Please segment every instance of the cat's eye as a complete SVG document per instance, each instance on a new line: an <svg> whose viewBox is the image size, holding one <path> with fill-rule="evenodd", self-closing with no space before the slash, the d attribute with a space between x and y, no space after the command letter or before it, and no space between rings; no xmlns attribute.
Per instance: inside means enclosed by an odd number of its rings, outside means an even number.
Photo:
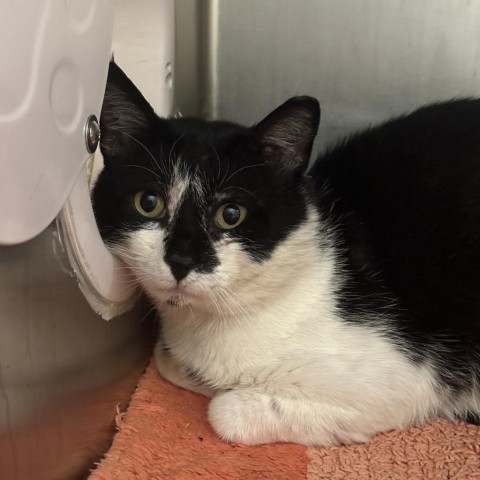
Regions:
<svg viewBox="0 0 480 480"><path fill-rule="evenodd" d="M216 213L215 218L217 226L225 230L232 229L236 227L241 224L244 220L246 216L247 212L246 208L240 205L233 203L228 203L230 204L225 204L220 207L219 208Z"/></svg>
<svg viewBox="0 0 480 480"><path fill-rule="evenodd" d="M139 213L145 217L150 218L157 218L161 216L165 209L165 203L162 197L156 193L147 191L138 191L134 196L134 205L136 209Z"/></svg>

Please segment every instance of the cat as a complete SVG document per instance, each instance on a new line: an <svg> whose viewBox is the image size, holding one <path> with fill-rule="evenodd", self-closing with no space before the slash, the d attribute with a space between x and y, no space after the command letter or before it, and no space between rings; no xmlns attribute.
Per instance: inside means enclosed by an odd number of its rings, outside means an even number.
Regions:
<svg viewBox="0 0 480 480"><path fill-rule="evenodd" d="M307 96L291 98L251 128L224 121L206 121L194 118L160 119L127 76L112 61L101 116L101 150L106 164L93 191L93 204L100 232L108 247L126 263L161 315L161 337L154 352L160 374L176 385L211 397L207 416L215 432L225 441L247 444L291 442L307 445L326 446L365 442L377 433L422 424L437 417L475 422L480 419L480 100L456 100L431 105L351 136L319 156L308 170L309 161L320 118L318 100Z"/></svg>

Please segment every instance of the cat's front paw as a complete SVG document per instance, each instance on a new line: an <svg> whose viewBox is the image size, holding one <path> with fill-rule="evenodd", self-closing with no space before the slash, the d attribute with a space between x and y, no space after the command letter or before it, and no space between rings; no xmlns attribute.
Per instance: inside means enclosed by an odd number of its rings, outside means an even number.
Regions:
<svg viewBox="0 0 480 480"><path fill-rule="evenodd" d="M278 419L273 400L267 395L246 390L232 390L227 392L217 393L210 403L208 413L210 423L219 437L228 442L250 445L269 443L280 441L278 433Z"/></svg>
<svg viewBox="0 0 480 480"><path fill-rule="evenodd" d="M366 442L371 436L382 430L370 424L375 422L365 422L364 415L359 415L358 410L303 398L287 398L245 389L217 393L210 403L208 415L210 423L217 434L225 441L250 445L281 442L289 442L312 446L336 446L345 444Z"/></svg>

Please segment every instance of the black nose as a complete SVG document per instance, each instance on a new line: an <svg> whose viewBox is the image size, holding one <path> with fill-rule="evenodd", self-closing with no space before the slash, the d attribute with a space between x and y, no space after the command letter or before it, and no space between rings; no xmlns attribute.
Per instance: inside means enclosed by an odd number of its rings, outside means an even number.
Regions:
<svg viewBox="0 0 480 480"><path fill-rule="evenodd" d="M194 265L194 260L190 257L177 254L166 255L165 259L166 263L170 266L171 271L177 282L179 282L188 275L188 274L192 269Z"/></svg>

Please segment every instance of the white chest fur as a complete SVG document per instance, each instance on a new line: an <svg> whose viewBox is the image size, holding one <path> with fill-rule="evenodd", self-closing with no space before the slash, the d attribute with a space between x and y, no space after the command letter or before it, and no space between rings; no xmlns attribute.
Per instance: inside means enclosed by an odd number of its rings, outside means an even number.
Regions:
<svg viewBox="0 0 480 480"><path fill-rule="evenodd" d="M236 296L245 308L219 308L215 314L187 306L164 310L163 329L164 341L177 361L218 393L211 405L210 419L216 430L226 439L248 443L284 440L312 444L335 444L340 442L363 441L376 432L423 421L442 410L441 399L437 394L435 378L430 366L414 366L380 330L346 322L340 318L335 305L335 291L342 279L336 277L333 249L319 249L316 233L317 223L311 218L276 249L264 267L259 267L254 281L246 281L236 286ZM243 418L248 428L238 427L238 418ZM260 425L252 430L251 422ZM312 424L318 430L312 434Z"/></svg>
<svg viewBox="0 0 480 480"><path fill-rule="evenodd" d="M262 369L278 369L284 362L308 357L308 350L319 348L314 338L322 338L322 332L335 316L331 283L334 279L333 260L330 252L326 251L320 256L317 237L318 223L312 218L278 247L266 264L256 266L254 278L239 279L234 287L235 298L226 298L213 312L195 311L195 307L185 306L164 311L163 330L164 340L176 358L217 388L230 388L251 378ZM234 301L228 306L229 299Z"/></svg>
<svg viewBox="0 0 480 480"><path fill-rule="evenodd" d="M328 249L321 252L313 228L318 228L315 222L307 222L276 250L269 262L269 271L256 276L255 283L249 282L237 288L238 296L248 308L236 315L222 311L216 315L193 311L187 307L167 311L163 323L164 339L176 359L215 389L248 388L297 396L327 395L339 400L351 397L350 401L365 408L367 404L376 408L388 399L396 406L408 403L412 392L418 388L419 404L432 395L434 379L428 368L419 368L410 363L391 342L385 339L380 332L367 327L349 324L339 318L334 301L334 290L342 279L336 278L334 256ZM302 255L291 255L301 249ZM268 293L259 297L259 291Z"/></svg>

